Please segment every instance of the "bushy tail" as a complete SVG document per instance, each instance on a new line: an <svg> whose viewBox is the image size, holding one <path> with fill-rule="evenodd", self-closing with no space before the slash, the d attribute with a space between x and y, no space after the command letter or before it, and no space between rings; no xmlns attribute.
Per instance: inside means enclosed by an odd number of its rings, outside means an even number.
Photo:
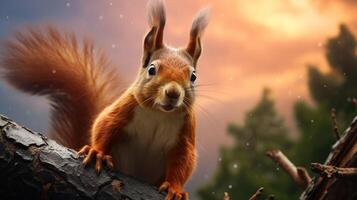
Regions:
<svg viewBox="0 0 357 200"><path fill-rule="evenodd" d="M34 95L43 95L47 96L51 103L51 137L70 148L78 149L83 145L89 143L89 133L92 123L99 112L106 106L113 101L115 96L117 95L118 77L109 64L103 53L95 51L91 42L86 40L79 44L76 38L73 34L62 34L54 28L49 27L45 30L31 29L25 32L17 33L13 41L7 42L4 46L3 56L1 62L2 74L9 83L18 89Z"/></svg>

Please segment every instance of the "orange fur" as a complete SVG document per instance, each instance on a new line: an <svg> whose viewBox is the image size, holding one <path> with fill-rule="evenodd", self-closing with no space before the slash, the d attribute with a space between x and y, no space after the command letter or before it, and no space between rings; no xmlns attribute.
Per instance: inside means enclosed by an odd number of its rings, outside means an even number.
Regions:
<svg viewBox="0 0 357 200"><path fill-rule="evenodd" d="M195 116L193 112L188 112L186 117L184 126L182 128L182 132L180 136L179 141L173 149L169 153L168 159L166 163L167 168L166 173L165 182L160 187L165 187L169 182L168 194L169 198L176 196L186 196L188 195L181 191L183 186L191 174L195 167L196 161L195 136Z"/></svg>
<svg viewBox="0 0 357 200"><path fill-rule="evenodd" d="M193 77L201 51L200 39L203 31L207 24L207 11L202 11L196 18L193 23L188 47L183 49L176 49L166 46L163 42L163 32L166 19L163 2L159 0L151 0L149 6L149 20L150 30L144 38L144 48L142 64L137 78L131 87L118 98L114 98L117 94L114 86L118 83L116 74L106 70L108 63L101 53L97 60L90 42L85 41L81 49L73 35L62 35L53 28L49 28L46 34L32 30L25 34L17 33L17 41L9 43L6 48L6 54L2 61L6 79L13 85L22 90L33 94L48 95L52 103L52 128L56 139L67 146L76 149L83 146L79 153L86 155L83 161L85 166L94 159L96 172L100 172L103 161L109 166L157 185L162 190L168 190L166 200L177 199L188 199L187 193L183 192L183 186L188 179L194 169L196 160L195 145L195 116L192 108L195 97Z"/></svg>
<svg viewBox="0 0 357 200"><path fill-rule="evenodd" d="M106 154L108 154L110 150L112 140L120 140L120 137L123 137L124 132L122 130L124 126L128 124L131 119L133 114L133 110L137 103L133 96L130 94L123 97L114 102L112 106L107 107L96 119L93 125L91 139L91 143L94 149L96 149Z"/></svg>
<svg viewBox="0 0 357 200"><path fill-rule="evenodd" d="M32 29L16 33L16 39L6 43L4 47L4 53L1 60L2 74L11 85L25 92L36 95L43 95L47 96L51 103L51 137L66 146L74 149L78 149L89 142L91 125L99 112L115 99L113 98L118 95L117 88L119 81L117 74L112 70L108 60L103 53L94 53L94 48L92 42L85 40L81 45L77 40L74 34L62 34L55 28L50 27L44 31L37 29Z"/></svg>

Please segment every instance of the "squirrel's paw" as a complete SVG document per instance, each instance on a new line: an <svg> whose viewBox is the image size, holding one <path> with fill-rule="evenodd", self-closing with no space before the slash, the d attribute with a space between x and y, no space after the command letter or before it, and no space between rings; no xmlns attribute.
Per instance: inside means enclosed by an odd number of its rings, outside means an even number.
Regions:
<svg viewBox="0 0 357 200"><path fill-rule="evenodd" d="M167 194L165 200L188 200L188 194L187 192L183 192L179 189L176 188L178 187L173 187L169 182L166 181L160 186L159 190L160 192L165 191L167 191Z"/></svg>
<svg viewBox="0 0 357 200"><path fill-rule="evenodd" d="M88 145L86 145L77 153L80 155L85 155L85 159L83 161L83 165L86 166L88 165L93 158L94 157L96 157L95 171L98 173L101 171L102 167L102 163L105 162L107 166L111 169L113 169L113 163L112 156L103 154L103 151L98 150Z"/></svg>

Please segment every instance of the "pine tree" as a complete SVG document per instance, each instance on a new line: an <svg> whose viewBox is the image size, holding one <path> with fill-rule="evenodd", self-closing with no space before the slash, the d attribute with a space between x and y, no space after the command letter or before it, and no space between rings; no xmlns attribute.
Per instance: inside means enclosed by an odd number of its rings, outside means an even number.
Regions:
<svg viewBox="0 0 357 200"><path fill-rule="evenodd" d="M233 138L234 142L233 146L221 148L219 165L213 180L199 190L198 195L203 200L222 199L224 192L229 192L232 199L248 199L250 194L254 193L256 189L262 186L268 191L280 199L296 199L301 191L292 182L285 172L281 172L273 162L265 158L265 151L276 148L282 149L294 163L300 166L305 166L308 170L311 162L324 162L331 147L335 140L332 132L333 128L330 115L332 107L337 110L337 117L340 127L345 127L356 114L356 108L352 102L357 96L357 44L354 36L345 25L341 25L338 36L329 39L326 44L326 57L331 71L323 74L316 66L309 66L308 75L308 85L310 94L314 101L313 106L303 101L296 102L294 109L295 117L300 132L300 136L291 149L292 143L287 136L287 132L280 117L275 111L274 102L269 96L269 90L264 90L261 100L251 111L246 114L243 125L229 124L228 132Z"/></svg>
<svg viewBox="0 0 357 200"><path fill-rule="evenodd" d="M332 108L336 109L340 127L345 127L356 113L356 109L352 102L353 98L357 98L357 50L355 37L353 35L345 25L341 25L338 35L328 40L326 46L326 58L329 64L330 70L328 73L324 74L317 68L313 66L309 66L308 76L309 80L308 84L310 93L316 105L312 106L303 101L295 103L295 116L301 135L300 139L295 147L294 155L298 164L308 166L312 162L323 162L327 155L335 139L332 132L333 129L330 114Z"/></svg>
<svg viewBox="0 0 357 200"><path fill-rule="evenodd" d="M220 200L224 197L224 192L228 192L232 199L248 199L250 195L254 193L258 187L265 187L267 191L273 193L282 200L286 194L282 194L278 191L282 188L286 190L291 190L290 185L290 181L286 174L279 169L274 162L266 158L265 154L266 150L277 148L287 150L292 146L290 140L287 136L287 131L281 118L276 112L274 102L270 96L270 91L265 89L261 98L257 105L245 115L244 125L231 124L228 128L228 132L233 139L234 143L231 147L227 147L221 148L218 167L214 179L204 187L200 189L198 193L201 199L206 200L216 199Z"/></svg>

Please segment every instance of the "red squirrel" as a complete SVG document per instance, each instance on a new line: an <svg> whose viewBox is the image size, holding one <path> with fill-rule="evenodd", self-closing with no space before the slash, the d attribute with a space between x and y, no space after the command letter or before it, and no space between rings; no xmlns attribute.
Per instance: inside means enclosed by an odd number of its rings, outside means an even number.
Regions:
<svg viewBox="0 0 357 200"><path fill-rule="evenodd" d="M142 63L137 77L133 83L123 94L119 95L117 89L120 82L118 76L112 69L104 54L94 50L92 43L86 39L81 46L73 34L62 34L54 28L49 27L46 31L35 29L17 33L15 39L7 43L1 63L3 74L7 81L18 89L33 94L47 96L51 103L51 136L62 144L77 150L85 156L82 164L87 165L90 161L95 160L95 171L100 172L103 164L158 186L160 191L167 191L166 200L175 199L188 199L188 194L183 191L183 186L194 169L196 160L195 139L195 114L193 110L197 63L201 53L201 36L208 22L208 14L207 9L200 11L194 20L191 28L189 43L185 48L175 48L165 45L163 41L163 33L166 19L163 0L151 0L148 5L148 13L150 29L144 38Z"/></svg>

